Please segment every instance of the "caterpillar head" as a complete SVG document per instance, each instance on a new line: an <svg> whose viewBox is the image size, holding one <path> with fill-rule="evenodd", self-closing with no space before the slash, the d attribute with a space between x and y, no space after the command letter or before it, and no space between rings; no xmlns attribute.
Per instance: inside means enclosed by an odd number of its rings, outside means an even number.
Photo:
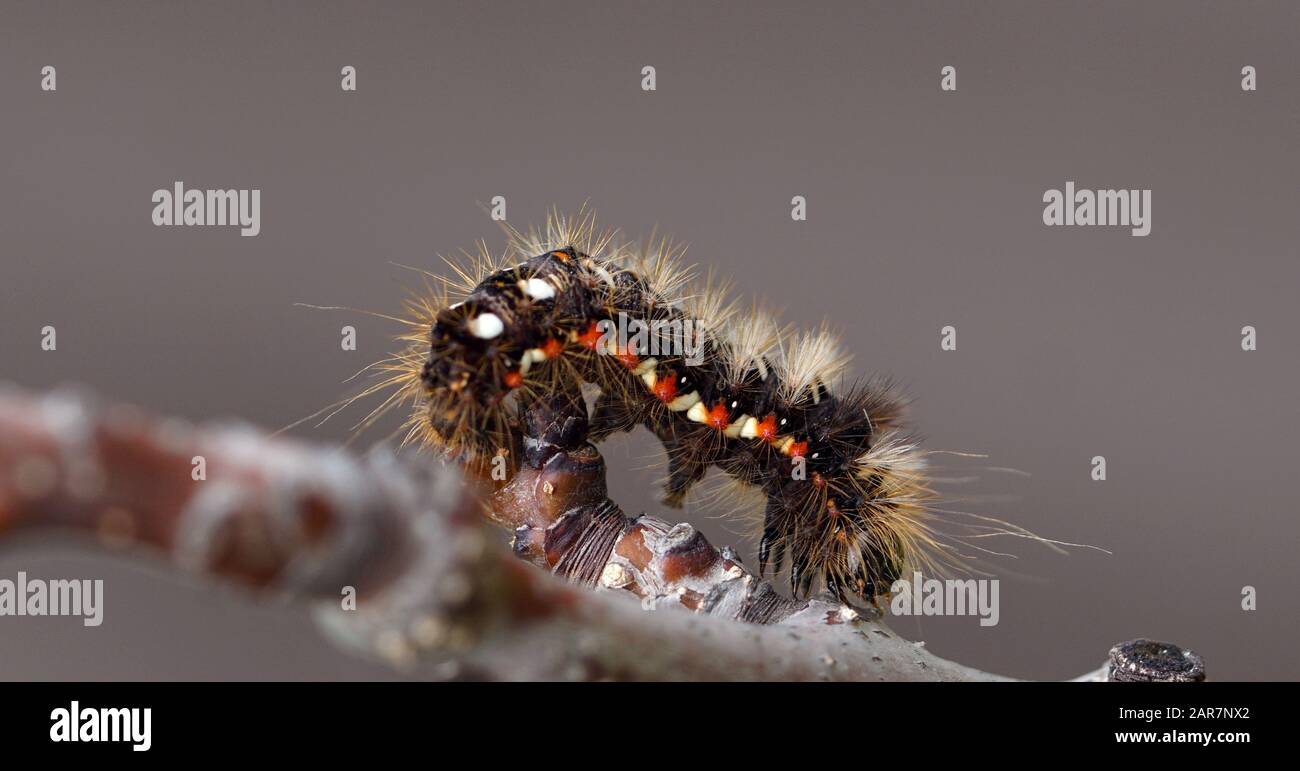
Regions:
<svg viewBox="0 0 1300 771"><path fill-rule="evenodd" d="M531 396L545 392L556 383L556 368L540 366L548 361L560 359L570 341L573 315L581 315L584 309L571 307L569 288L575 263L585 257L571 248L546 252L517 266L491 272L467 287L463 300L437 311L429 328L427 353L418 375L424 394L423 417L432 442L476 458L515 446L518 432L517 395Z"/></svg>
<svg viewBox="0 0 1300 771"><path fill-rule="evenodd" d="M428 356L420 370L420 379L425 391L424 417L439 440L451 449L466 451L473 455L490 450L498 432L507 426L501 421L503 403L507 394L510 356L504 344L505 322L500 315L477 301L469 300L440 311L430 330Z"/></svg>

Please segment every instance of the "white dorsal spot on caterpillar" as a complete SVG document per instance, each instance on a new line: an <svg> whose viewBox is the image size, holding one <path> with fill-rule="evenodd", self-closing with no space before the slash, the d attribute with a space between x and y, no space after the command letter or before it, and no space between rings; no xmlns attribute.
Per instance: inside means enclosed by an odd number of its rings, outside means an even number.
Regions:
<svg viewBox="0 0 1300 771"><path fill-rule="evenodd" d="M481 339L493 339L501 335L504 331L504 322L494 313L486 312L466 320L466 326L472 335Z"/></svg>
<svg viewBox="0 0 1300 771"><path fill-rule="evenodd" d="M540 301L552 299L555 295L555 289L551 284L544 280L534 277L518 281L518 286L523 293L532 299Z"/></svg>

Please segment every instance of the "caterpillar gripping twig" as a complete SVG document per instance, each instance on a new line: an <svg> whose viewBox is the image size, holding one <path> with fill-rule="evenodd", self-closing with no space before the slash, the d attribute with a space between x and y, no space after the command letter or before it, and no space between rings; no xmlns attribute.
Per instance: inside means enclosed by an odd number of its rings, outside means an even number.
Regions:
<svg viewBox="0 0 1300 771"><path fill-rule="evenodd" d="M804 598L820 584L842 601L875 599L911 565L938 546L927 523L928 488L922 453L900 428L903 400L888 382L872 381L832 393L846 360L827 330L799 335L783 330L760 310L736 315L714 282L692 291L679 251L663 241L647 249L613 245L612 234L595 235L589 216L573 221L555 217L544 234L512 232L511 246L501 264L482 257L471 270L458 268L457 302L425 302L427 337L407 336L416 347L396 360L419 365L405 385L419 396L413 427L427 441L477 461L496 456L519 457L520 409L543 395L563 393L580 400L584 383L600 389L591 418L592 441L644 424L663 444L668 455L667 503L677 506L714 465L735 484L758 487L767 498L759 556L760 572L778 571L788 559L791 593Z"/></svg>

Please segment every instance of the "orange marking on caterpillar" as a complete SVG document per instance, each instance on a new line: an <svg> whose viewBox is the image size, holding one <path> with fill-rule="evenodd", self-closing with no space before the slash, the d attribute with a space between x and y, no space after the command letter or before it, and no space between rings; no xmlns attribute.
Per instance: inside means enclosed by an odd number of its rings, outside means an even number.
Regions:
<svg viewBox="0 0 1300 771"><path fill-rule="evenodd" d="M557 358L562 355L564 347L564 342L557 338L551 338L542 344L540 349L547 359L552 359Z"/></svg>
<svg viewBox="0 0 1300 771"><path fill-rule="evenodd" d="M616 357L624 367L630 370L636 369L640 362L639 357L635 353L625 350L618 353Z"/></svg>
<svg viewBox="0 0 1300 771"><path fill-rule="evenodd" d="M654 396L663 403L671 402L677 395L678 391L676 380L676 372L670 369L662 376L657 378L654 386L652 390Z"/></svg>
<svg viewBox="0 0 1300 771"><path fill-rule="evenodd" d="M512 389L520 387L523 383L523 374L518 370L511 370L504 375L503 380L504 383L507 387Z"/></svg>
<svg viewBox="0 0 1300 771"><path fill-rule="evenodd" d="M787 454L792 458L805 456L808 450L808 444L807 440L802 442L794 442L789 445L786 451Z"/></svg>
<svg viewBox="0 0 1300 771"><path fill-rule="evenodd" d="M729 414L724 403L720 402L708 411L706 420L706 424L715 429L720 430L726 429L730 422Z"/></svg>
<svg viewBox="0 0 1300 771"><path fill-rule="evenodd" d="M767 443L773 442L777 436L777 422L775 413L769 413L763 420L759 422L756 428L757 437L761 440Z"/></svg>
<svg viewBox="0 0 1300 771"><path fill-rule="evenodd" d="M602 335L596 322L591 322L585 331L579 335L578 341L582 346L592 350L596 349Z"/></svg>

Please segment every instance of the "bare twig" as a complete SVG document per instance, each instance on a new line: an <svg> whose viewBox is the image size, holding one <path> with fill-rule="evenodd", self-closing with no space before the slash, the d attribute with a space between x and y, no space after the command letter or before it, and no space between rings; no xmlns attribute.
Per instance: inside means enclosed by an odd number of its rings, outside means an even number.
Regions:
<svg viewBox="0 0 1300 771"><path fill-rule="evenodd" d="M105 549L145 544L184 568L259 591L315 603L322 627L332 640L364 655L380 657L420 678L514 679L849 680L990 680L1005 679L944 660L893 634L873 615L819 600L804 603L787 600L747 570L729 549L718 550L687 524L671 526L651 517L628 518L605 495L603 461L585 439L585 418L546 402L529 413L530 431L515 476L490 496L490 516L515 531L514 552L564 578L557 578L512 556L495 530L486 527L479 498L457 470L423 458L405 461L381 450L361 457L269 437L241 426L193 427L182 422L152 419L129 407L99 408L83 395L63 392L36 398L10 389L0 393L0 539L25 530L63 528L90 534Z"/></svg>

